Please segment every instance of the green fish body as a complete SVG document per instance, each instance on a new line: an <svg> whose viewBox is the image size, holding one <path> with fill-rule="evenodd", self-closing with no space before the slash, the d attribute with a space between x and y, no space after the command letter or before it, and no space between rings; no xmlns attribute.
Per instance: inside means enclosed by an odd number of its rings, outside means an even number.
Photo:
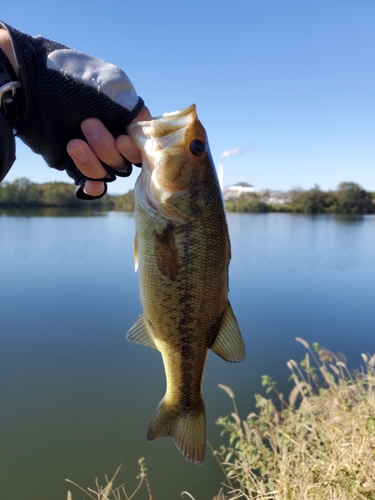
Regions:
<svg viewBox="0 0 375 500"><path fill-rule="evenodd" d="M135 263L139 273L141 301L144 309L141 317L129 331L127 337L131 341L157 349L161 353L165 369L167 384L166 393L149 428L147 436L149 440L165 436L173 437L178 448L188 461L200 464L204 457L206 437L205 410L202 394L202 381L209 348L228 362L242 361L245 356L245 349L238 325L228 300L228 267L230 259L230 243L221 193L209 151L205 130L199 121L194 106L145 122L133 123L127 131L141 149L143 157L142 170L135 187L135 206L136 236L134 246Z"/></svg>

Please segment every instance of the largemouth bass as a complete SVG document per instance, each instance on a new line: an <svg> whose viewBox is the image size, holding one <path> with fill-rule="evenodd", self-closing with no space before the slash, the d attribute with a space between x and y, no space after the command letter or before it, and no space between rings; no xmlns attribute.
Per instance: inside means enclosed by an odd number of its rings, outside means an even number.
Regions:
<svg viewBox="0 0 375 500"><path fill-rule="evenodd" d="M197 117L195 104L186 109L164 115L149 121L133 123L128 128L128 133L142 151L142 169L135 186L135 209L136 235L134 245L135 265L139 272L141 301L144 309L143 314L127 334L128 340L157 349L161 353L165 369L167 386L166 392L149 427L147 437L151 440L170 435L188 461L199 464L203 461L206 441L205 407L202 397L202 381L209 348L228 362L239 362L245 358L245 349L239 328L228 299L228 267L231 255L228 232L221 193L208 145L206 133Z"/></svg>

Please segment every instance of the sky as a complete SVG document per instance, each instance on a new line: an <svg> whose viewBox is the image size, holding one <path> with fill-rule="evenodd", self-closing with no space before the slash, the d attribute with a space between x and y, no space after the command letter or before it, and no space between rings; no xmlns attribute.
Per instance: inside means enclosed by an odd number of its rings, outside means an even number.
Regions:
<svg viewBox="0 0 375 500"><path fill-rule="evenodd" d="M211 150L216 167L222 159L224 166L224 186L247 181L256 189L288 190L295 187L308 189L317 184L324 190L333 189L342 181L353 181L375 192L375 0L197 0L182 1L174 0L108 0L101 2L90 0L55 2L40 0L19 0L15 2L3 2L0 15L1 20L31 35L41 35L120 66L128 75L154 116L196 104L199 117L207 132ZM50 168L17 139L17 160L5 180L26 177L35 182L70 181L66 174ZM109 193L123 193L133 188L137 171L130 178L110 184Z"/></svg>

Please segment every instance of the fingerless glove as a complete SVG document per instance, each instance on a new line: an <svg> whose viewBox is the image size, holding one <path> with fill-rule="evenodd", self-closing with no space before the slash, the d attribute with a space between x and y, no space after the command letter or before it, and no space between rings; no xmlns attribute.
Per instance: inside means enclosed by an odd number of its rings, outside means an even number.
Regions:
<svg viewBox="0 0 375 500"><path fill-rule="evenodd" d="M84 193L82 187L87 179L76 167L66 150L67 144L71 139L78 138L85 140L79 125L84 119L92 117L99 118L115 137L124 133L127 125L138 115L144 104L143 100L137 96L135 89L126 74L118 67L104 61L68 48L62 45L39 36L31 37L0 21L0 27L7 30L11 38L19 73L18 79L21 83L25 107L18 119L15 134L35 152L42 155L48 165L59 170L65 170L78 186L77 196L81 198L93 198ZM10 130L11 126L3 112L0 118L0 145L3 150L3 144L10 142ZM127 162L127 168L121 172L103 164L108 176L102 179L94 179L109 183L118 176L128 176L131 172L131 164ZM4 161L12 161L12 148L10 147Z"/></svg>

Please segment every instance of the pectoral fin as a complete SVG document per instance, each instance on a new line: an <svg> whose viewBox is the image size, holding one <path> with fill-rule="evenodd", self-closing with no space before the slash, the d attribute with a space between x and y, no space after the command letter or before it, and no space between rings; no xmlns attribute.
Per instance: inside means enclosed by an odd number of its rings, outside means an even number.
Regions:
<svg viewBox="0 0 375 500"><path fill-rule="evenodd" d="M245 360L245 346L239 329L238 324L231 307L229 301L225 309L221 323L219 332L214 342L210 347L212 351L225 360L231 362L239 362Z"/></svg>
<svg viewBox="0 0 375 500"><path fill-rule="evenodd" d="M126 337L128 341L136 343L150 348L157 349L155 342L146 325L146 321L143 314L138 319L133 326L127 333Z"/></svg>
<svg viewBox="0 0 375 500"><path fill-rule="evenodd" d="M159 270L163 275L167 277L172 281L176 281L179 267L178 250L175 241L172 227L168 226L162 233L154 233L154 240L155 260Z"/></svg>
<svg viewBox="0 0 375 500"><path fill-rule="evenodd" d="M136 233L133 246L134 262L135 268L135 272L137 272L138 268L138 237L137 233Z"/></svg>

